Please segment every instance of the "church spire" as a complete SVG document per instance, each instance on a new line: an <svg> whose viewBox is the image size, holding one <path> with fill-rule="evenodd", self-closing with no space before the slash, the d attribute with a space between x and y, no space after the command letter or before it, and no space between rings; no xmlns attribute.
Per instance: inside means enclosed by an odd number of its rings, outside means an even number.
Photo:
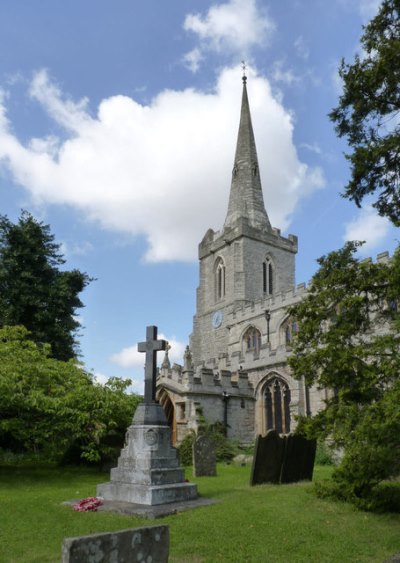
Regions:
<svg viewBox="0 0 400 563"><path fill-rule="evenodd" d="M246 87L247 78L245 74L245 66L243 63L243 89L240 121L236 148L228 210L224 226L225 228L233 226L237 219L242 218L248 219L250 225L257 228L270 230L271 226L265 209L260 178L257 154Z"/></svg>

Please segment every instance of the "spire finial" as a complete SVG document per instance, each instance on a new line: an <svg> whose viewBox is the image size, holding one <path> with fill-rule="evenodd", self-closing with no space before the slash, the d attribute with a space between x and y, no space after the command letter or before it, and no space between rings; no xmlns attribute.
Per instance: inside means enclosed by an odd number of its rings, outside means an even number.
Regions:
<svg viewBox="0 0 400 563"><path fill-rule="evenodd" d="M242 80L245 85L247 80L246 71L246 64L244 60L242 60L241 63L242 69L243 71Z"/></svg>

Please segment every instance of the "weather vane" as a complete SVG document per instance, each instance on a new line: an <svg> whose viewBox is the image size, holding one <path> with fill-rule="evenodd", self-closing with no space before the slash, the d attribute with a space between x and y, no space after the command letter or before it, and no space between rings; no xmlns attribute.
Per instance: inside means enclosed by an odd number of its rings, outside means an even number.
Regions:
<svg viewBox="0 0 400 563"><path fill-rule="evenodd" d="M247 79L246 74L246 68L247 70L246 64L244 60L241 61L242 71L243 69L243 74L242 79L244 83L245 83Z"/></svg>

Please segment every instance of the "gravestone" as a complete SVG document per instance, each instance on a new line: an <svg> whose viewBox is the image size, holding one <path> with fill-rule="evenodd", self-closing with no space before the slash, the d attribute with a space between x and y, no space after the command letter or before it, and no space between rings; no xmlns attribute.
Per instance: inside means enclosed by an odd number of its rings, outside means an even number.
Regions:
<svg viewBox="0 0 400 563"><path fill-rule="evenodd" d="M207 436L198 436L192 445L193 463L193 469L195 477L206 476L216 476L216 457L214 444L211 438Z"/></svg>
<svg viewBox="0 0 400 563"><path fill-rule="evenodd" d="M156 389L156 355L157 351L166 349L166 341L157 339L157 327L149 326L146 333L146 342L138 343L138 352L146 352L145 375L145 388L144 401L137 407L132 424L128 429L126 435L126 443L118 460L118 466L111 469L110 482L97 485L97 495L108 501L121 501L151 506L192 500L197 498L197 488L195 484L187 483L184 477L184 471L179 465L177 450L171 446L171 432L163 409L155 399Z"/></svg>
<svg viewBox="0 0 400 563"><path fill-rule="evenodd" d="M61 563L132 563L151 561L153 563L167 563L169 554L169 526L155 526L123 530L118 532L102 533L64 539L62 550L62 558Z"/></svg>
<svg viewBox="0 0 400 563"><path fill-rule="evenodd" d="M265 436L258 435L256 441L250 480L250 485L255 485L265 483L279 483L281 470L284 442L275 430L269 430Z"/></svg>
<svg viewBox="0 0 400 563"><path fill-rule="evenodd" d="M313 470L315 458L316 444L316 440L308 440L302 436L290 434L286 436L280 436L275 430L269 430L265 436L257 436L250 481L250 485L255 485L265 483L292 483L304 480L312 480Z"/></svg>
<svg viewBox="0 0 400 563"><path fill-rule="evenodd" d="M316 449L316 440L307 440L304 436L289 434L285 439L285 445L282 463L281 478L281 483L292 483L304 480L312 480Z"/></svg>

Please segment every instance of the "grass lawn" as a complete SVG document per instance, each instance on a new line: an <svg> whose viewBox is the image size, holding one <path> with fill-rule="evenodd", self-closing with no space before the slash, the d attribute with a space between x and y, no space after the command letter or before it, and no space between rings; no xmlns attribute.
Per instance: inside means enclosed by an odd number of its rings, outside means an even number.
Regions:
<svg viewBox="0 0 400 563"><path fill-rule="evenodd" d="M188 478L198 484L199 493L203 496L222 499L221 503L199 508L158 520L150 520L107 513L77 513L60 503L65 500L95 495L96 484L109 480L108 474L82 468L0 468L0 563L24 562L55 563L60 561L63 537L149 525L168 524L170 528L170 563L211 563L220 561L289 563L294 562L383 562L392 555L400 552L400 514L377 515L358 511L350 505L317 499L310 491L311 484L282 485L278 486L267 485L250 488L248 484L250 468L218 465L218 477L194 479L189 471ZM317 467L315 473L316 480L329 476L329 468Z"/></svg>

